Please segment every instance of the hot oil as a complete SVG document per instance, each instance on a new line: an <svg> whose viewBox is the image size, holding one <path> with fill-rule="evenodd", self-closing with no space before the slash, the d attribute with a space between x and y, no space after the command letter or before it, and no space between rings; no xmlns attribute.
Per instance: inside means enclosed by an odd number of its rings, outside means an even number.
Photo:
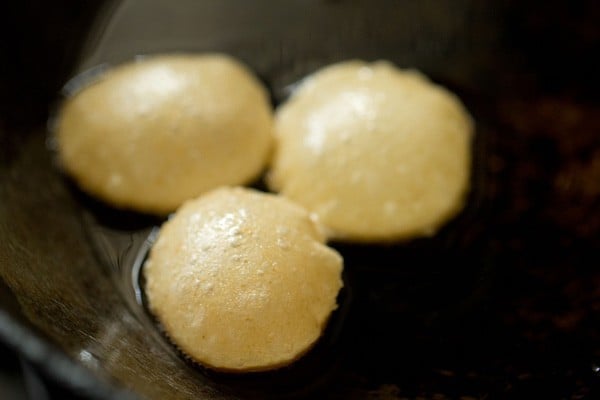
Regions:
<svg viewBox="0 0 600 400"><path fill-rule="evenodd" d="M195 363L170 342L160 323L150 311L144 291L143 267L153 244L165 219L149 215L116 209L81 191L69 177L65 175L65 183L82 206L83 225L100 265L104 267L133 317L138 321L164 350L180 363L182 367L202 376L226 392L259 398L267 391L293 396L314 391L328 380L343 353L340 349L343 324L349 311L351 286L344 275L344 286L338 298L338 309L333 313L322 336L314 347L299 360L289 366L275 371L254 373L244 375L219 373L207 369ZM88 86L100 80L110 67L107 63L73 77L62 89L63 100L55 106L48 123L47 147L54 155L55 165L60 169L60 163L55 135L61 104ZM273 95L273 105L292 92L296 84L285 87L277 100ZM266 190L266 184L260 180L251 185L258 190ZM139 55L135 60L140 61Z"/></svg>
<svg viewBox="0 0 600 400"><path fill-rule="evenodd" d="M323 335L313 349L307 354L290 366L275 371L245 374L228 374L212 371L195 363L170 342L161 325L151 313L144 292L143 267L150 250L158 235L160 225L163 221L150 216L145 216L111 209L72 188L84 204L83 221L99 262L111 276L116 289L121 295L133 315L161 345L164 349L181 363L182 368L186 368L199 374L224 391L258 398L267 390L287 395L300 395L315 390L333 373L340 360L342 343L343 325L350 309L351 288L344 276L345 286L337 299L339 306L332 316Z"/></svg>
<svg viewBox="0 0 600 400"><path fill-rule="evenodd" d="M98 218L97 209L92 211L88 208L83 216L85 228L99 262L106 270L131 311L147 327L153 327L154 323L145 309L143 289L141 279L144 262L159 230L158 226L150 221L136 220L134 225L130 225L132 221L126 219L133 214L122 212L109 210L112 215L126 213L126 217L122 221L123 226L108 224L107 213ZM102 212L107 212L106 208Z"/></svg>
<svg viewBox="0 0 600 400"><path fill-rule="evenodd" d="M372 371L362 371L366 374L380 374L395 368L395 359L418 359L430 351L432 338L422 333L434 330L455 329L471 312L475 303L481 300L478 290L489 281L488 268L475 254L482 243L468 239L482 226L477 220L485 193L485 174L482 165L485 147L481 131L486 128L479 125L474 145L473 185L465 210L433 237L399 244L370 245L332 244L345 258L344 287L338 299L339 308L334 313L321 339L309 353L290 366L276 371L242 375L216 373L194 363L172 345L149 309L144 293L143 265L165 219L137 213L117 210L86 195L69 182L83 209L83 221L99 262L107 271L132 314L170 355L193 373L199 374L224 391L260 399L261 394L267 392L300 397L316 392L340 379L340 372L347 368L361 370L361 365L382 364ZM106 65L71 80L63 93L70 96L101 77ZM283 102L298 86L298 81L278 89L271 88L274 105ZM252 186L259 190L266 190L265 182L259 181Z"/></svg>
<svg viewBox="0 0 600 400"><path fill-rule="evenodd" d="M141 282L141 275L144 262L159 230L158 227L143 228L138 231L122 232L114 230L90 221L88 224L91 240L94 245L98 258L103 265L107 266L115 281L131 308L139 314L139 307L144 306L143 289Z"/></svg>

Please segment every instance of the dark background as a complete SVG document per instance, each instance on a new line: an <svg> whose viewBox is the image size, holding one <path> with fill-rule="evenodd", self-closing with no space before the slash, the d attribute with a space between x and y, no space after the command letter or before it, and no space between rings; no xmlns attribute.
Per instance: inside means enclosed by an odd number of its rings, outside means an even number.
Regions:
<svg viewBox="0 0 600 400"><path fill-rule="evenodd" d="M59 0L50 2L25 0L27 1L6 1L1 4L0 43L0 131L0 159L7 159L12 155L7 153L14 143L23 140L16 133L28 132L33 127L44 123L48 116L49 106L56 98L57 94L72 70L87 31L103 1L93 1ZM52 378L21 356L10 346L0 342L0 398L8 400L39 399L86 398Z"/></svg>
<svg viewBox="0 0 600 400"><path fill-rule="evenodd" d="M600 398L600 269L600 119L598 64L600 7L596 1L567 1L531 2L505 1L488 3L490 11L501 10L502 31L499 37L499 60L489 64L488 78L496 75L499 80L480 87L454 84L467 104L483 122L486 138L484 157L478 175L485 183L479 195L479 222L462 223L459 249L470 255L447 254L454 264L472 257L482 260L481 275L454 276L435 268L411 275L389 272L380 279L365 272L361 262L376 254L384 260L381 269L386 270L385 260L396 251L339 247L356 265L347 265L355 299L367 299L372 309L357 307L345 325L363 332L362 343L370 343L343 360L354 369L343 383L372 398L421 397L434 398L531 398L561 399ZM87 30L103 1L4 2L3 6L0 75L0 160L6 162L25 137L43 125L62 85L70 77ZM56 382L56 376L16 354L13 344L0 346L0 398L41 398L44 391L52 398L76 397L73 390ZM406 262L418 262L427 252L427 246L417 243L402 249ZM377 368L377 356L388 352L395 368L406 376L397 384L382 384L395 381L387 363ZM400 328L389 329L378 325L378 320L401 314ZM457 309L439 312L443 297ZM475 290L463 303L459 290ZM416 288L402 282L410 278L422 285ZM387 346L398 340L405 342L392 350ZM437 291L428 304L426 291ZM400 303L397 298L398 290L407 293ZM444 288L443 280L459 285ZM400 283L383 281L395 276Z"/></svg>

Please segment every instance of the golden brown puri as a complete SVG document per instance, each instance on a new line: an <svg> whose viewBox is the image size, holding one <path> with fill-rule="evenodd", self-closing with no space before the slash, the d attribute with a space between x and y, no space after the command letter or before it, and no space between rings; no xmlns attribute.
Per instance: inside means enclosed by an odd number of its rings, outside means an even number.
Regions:
<svg viewBox="0 0 600 400"><path fill-rule="evenodd" d="M402 70L387 62L365 63L358 60L332 65L317 72L303 81L295 93L276 111L276 148L268 181L270 188L297 202L318 215L335 239L363 242L389 241L432 235L462 208L469 188L472 137L474 129L472 119L458 98L447 90L433 83L416 71Z"/></svg>
<svg viewBox="0 0 600 400"><path fill-rule="evenodd" d="M310 349L320 336L332 311L337 307L336 298L342 286L342 259L338 253L324 244L325 239L322 229L306 210L282 197L243 188L221 188L186 203L163 225L144 268L147 295L150 307L175 345L194 360L208 367L219 370L241 372L273 369L291 363Z"/></svg>
<svg viewBox="0 0 600 400"><path fill-rule="evenodd" d="M272 140L272 110L266 91L249 70L231 57L218 54L198 55L168 55L156 56L116 67L66 101L59 116L56 134L60 160L64 169L73 177L84 190L118 207L159 214L166 214L174 210L187 199L222 185L246 184L258 177L267 161Z"/></svg>

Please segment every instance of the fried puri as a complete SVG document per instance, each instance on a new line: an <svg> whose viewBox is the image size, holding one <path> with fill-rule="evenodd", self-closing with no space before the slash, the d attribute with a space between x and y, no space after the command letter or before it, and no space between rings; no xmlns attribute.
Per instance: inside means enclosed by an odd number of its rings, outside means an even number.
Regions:
<svg viewBox="0 0 600 400"><path fill-rule="evenodd" d="M118 66L110 70L66 100L60 111L55 133L60 164L83 190L117 207L162 215L173 211L186 200L222 185L247 184L259 176L267 161L272 140L272 112L268 94L259 81L246 67L231 57L218 54L166 55L150 57Z"/></svg>
<svg viewBox="0 0 600 400"><path fill-rule="evenodd" d="M284 198L244 188L221 188L184 204L162 227L144 268L145 288L150 308L174 344L192 359L205 366L217 370L235 372L261 371L277 368L295 361L312 347L321 335L333 310L337 307L336 299L341 286L342 259L337 252L326 246L323 231L306 210Z"/></svg>
<svg viewBox="0 0 600 400"><path fill-rule="evenodd" d="M474 128L472 119L458 97L416 71L400 69L387 62L370 63L351 61L329 66L306 78L287 101L276 112L276 146L268 181L271 188L316 213L329 229L333 239L362 242L384 242L432 235L462 209L469 186L472 141Z"/></svg>

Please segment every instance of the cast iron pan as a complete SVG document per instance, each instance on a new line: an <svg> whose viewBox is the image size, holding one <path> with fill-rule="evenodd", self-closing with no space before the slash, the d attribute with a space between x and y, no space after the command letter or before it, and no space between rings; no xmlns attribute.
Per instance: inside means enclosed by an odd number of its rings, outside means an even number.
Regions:
<svg viewBox="0 0 600 400"><path fill-rule="evenodd" d="M172 399L289 398L399 399L404 398L532 398L559 399L598 398L600 362L599 320L600 306L600 131L597 70L599 8L594 2L544 3L456 1L399 2L333 1L124 1L120 3L88 3L64 0L50 4L12 4L5 17L19 23L4 36L0 140L0 337L54 381L83 397ZM333 243L345 258L345 287L339 298L340 305L317 347L295 365L275 372L244 375L214 374L187 361L164 339L145 308L136 273L159 219L114 209L83 194L56 167L47 125L61 99L60 88L74 76L151 53L217 51L232 54L252 67L271 91L275 106L285 99L289 85L325 64L352 58L390 60L402 67L415 67L458 94L473 114L477 124L471 191L466 209L434 237L391 246L361 246Z"/></svg>

